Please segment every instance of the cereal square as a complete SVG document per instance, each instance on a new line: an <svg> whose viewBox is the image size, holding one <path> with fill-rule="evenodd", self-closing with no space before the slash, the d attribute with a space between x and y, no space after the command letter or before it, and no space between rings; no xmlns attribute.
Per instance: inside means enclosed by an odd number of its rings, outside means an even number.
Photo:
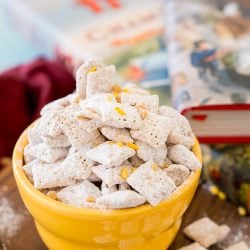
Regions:
<svg viewBox="0 0 250 250"><path fill-rule="evenodd" d="M154 147L157 147L161 145L166 143L169 134L172 130L174 125L170 120L163 116L154 114L153 113L149 113L145 119L143 120L141 129L135 130L134 128L130 131L132 138L139 140L148 144Z"/></svg>
<svg viewBox="0 0 250 250"><path fill-rule="evenodd" d="M124 191L119 191L104 195L98 198L97 197L96 203L110 209L118 209L134 207L141 205L146 202L146 199L144 197L137 193L131 190L126 190Z"/></svg>
<svg viewBox="0 0 250 250"><path fill-rule="evenodd" d="M130 134L128 130L124 128L125 129L120 129L108 126L105 126L100 129L102 134L108 139L108 140L117 142L128 143L128 142L133 143L133 139L132 139Z"/></svg>
<svg viewBox="0 0 250 250"><path fill-rule="evenodd" d="M176 188L175 183L169 178L165 172L158 167L153 161L148 161L142 165L135 170L127 179L127 183L134 189L144 196L151 205L154 206L158 205L162 201L168 198Z"/></svg>
<svg viewBox="0 0 250 250"><path fill-rule="evenodd" d="M57 192L57 197L63 202L67 204L74 205L78 207L85 207L85 203L89 202L93 202L94 203L97 198L101 196L101 192L98 187L97 187L93 184L87 180L85 180L77 184L66 187Z"/></svg>
<svg viewBox="0 0 250 250"><path fill-rule="evenodd" d="M240 242L235 244L230 246L231 247L229 247L223 250L248 250L250 249L244 241L242 241Z"/></svg>
<svg viewBox="0 0 250 250"><path fill-rule="evenodd" d="M117 166L121 165L124 161L131 157L135 154L135 151L129 147L128 147L124 145L120 145L116 143L105 142L90 150L86 152L87 157L92 160L108 166L110 167Z"/></svg>
<svg viewBox="0 0 250 250"><path fill-rule="evenodd" d="M193 243L189 245L179 248L178 250L208 250L199 244L200 243L194 242L196 243Z"/></svg>
<svg viewBox="0 0 250 250"><path fill-rule="evenodd" d="M220 226L213 221L207 217L198 220L189 225L185 228L184 229L184 234L188 237L194 240L203 246L203 247L208 248L213 245L221 241L227 236L230 231L230 229L227 225Z"/></svg>

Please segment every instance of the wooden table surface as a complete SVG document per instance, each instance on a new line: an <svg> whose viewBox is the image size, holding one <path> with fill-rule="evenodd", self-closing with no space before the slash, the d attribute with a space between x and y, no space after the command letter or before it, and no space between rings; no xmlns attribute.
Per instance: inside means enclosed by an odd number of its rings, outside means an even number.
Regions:
<svg viewBox="0 0 250 250"><path fill-rule="evenodd" d="M250 217L240 217L237 212L237 207L226 201L219 200L217 197L211 195L204 187L200 186L192 203L192 204L186 213L184 217L182 228L197 219L201 218L206 215L220 224L224 223L230 226L232 230L230 235L224 244L225 245L229 244L229 242L236 242L243 238L250 244ZM25 219L15 236L10 239L4 239L0 237L0 250L42 250L47 249L38 235L31 217L24 206L19 194L10 168L6 168L0 172L0 199L4 198L8 199L17 212L25 216ZM180 247L192 242L185 237L184 236L181 229L169 250L176 250ZM212 250L222 249L215 245ZM151 250L157 250L156 248Z"/></svg>

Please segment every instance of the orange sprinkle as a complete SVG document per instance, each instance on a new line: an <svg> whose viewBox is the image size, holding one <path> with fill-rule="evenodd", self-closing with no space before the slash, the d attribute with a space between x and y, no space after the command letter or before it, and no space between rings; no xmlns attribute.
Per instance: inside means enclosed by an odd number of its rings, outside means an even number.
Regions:
<svg viewBox="0 0 250 250"><path fill-rule="evenodd" d="M97 68L96 66L92 66L87 72L88 73L94 72L98 69Z"/></svg>
<svg viewBox="0 0 250 250"><path fill-rule="evenodd" d="M123 147L123 143L122 142L118 142L117 144L119 147Z"/></svg>
<svg viewBox="0 0 250 250"><path fill-rule="evenodd" d="M48 197L55 200L57 199L57 195L55 191L48 191L47 194Z"/></svg>
<svg viewBox="0 0 250 250"><path fill-rule="evenodd" d="M95 202L96 200L96 198L92 196L90 196L86 198L86 202Z"/></svg>
<svg viewBox="0 0 250 250"><path fill-rule="evenodd" d="M119 107L115 107L115 111L119 114L123 116L126 115L125 111L123 110Z"/></svg>
<svg viewBox="0 0 250 250"><path fill-rule="evenodd" d="M126 143L127 146L135 150L138 150L139 148L139 146L130 142Z"/></svg>
<svg viewBox="0 0 250 250"><path fill-rule="evenodd" d="M154 163L155 164L152 164L151 168L155 171L159 170L159 169L158 165Z"/></svg>
<svg viewBox="0 0 250 250"><path fill-rule="evenodd" d="M123 180L126 180L129 176L129 171L127 167L125 167L121 168L121 170L120 175Z"/></svg>
<svg viewBox="0 0 250 250"><path fill-rule="evenodd" d="M122 89L120 85L116 84L111 87L111 88L113 92L117 93L121 93L122 91Z"/></svg>

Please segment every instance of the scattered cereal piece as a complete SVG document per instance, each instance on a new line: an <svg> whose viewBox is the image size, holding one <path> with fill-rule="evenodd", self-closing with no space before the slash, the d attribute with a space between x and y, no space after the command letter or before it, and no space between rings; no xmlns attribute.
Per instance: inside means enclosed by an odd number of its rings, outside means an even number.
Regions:
<svg viewBox="0 0 250 250"><path fill-rule="evenodd" d="M179 248L178 250L208 250L199 244L200 243L194 242L196 243L193 243L189 245Z"/></svg>
<svg viewBox="0 0 250 250"><path fill-rule="evenodd" d="M239 207L238 208L238 212L240 216L246 216L247 212L245 208L241 206Z"/></svg>
<svg viewBox="0 0 250 250"><path fill-rule="evenodd" d="M170 123L168 119L166 117L158 115L151 113L149 113L147 117L142 121L142 127L138 130L133 129L130 131L132 138L139 140L143 142L147 143L153 147L157 147L165 143L169 134L173 128L173 123Z"/></svg>
<svg viewBox="0 0 250 250"><path fill-rule="evenodd" d="M179 145L170 146L168 149L168 156L170 160L177 164L181 164L186 166L191 170L195 170L201 168L201 164L199 160L197 158L194 153L184 146L185 145L177 144Z"/></svg>
<svg viewBox="0 0 250 250"><path fill-rule="evenodd" d="M66 187L57 192L57 196L63 203L74 205L78 207L84 207L84 205L88 197L91 197L96 199L101 196L101 193L98 187L86 180L83 181L77 184Z"/></svg>
<svg viewBox="0 0 250 250"><path fill-rule="evenodd" d="M184 229L184 234L188 237L196 241L204 247L207 248L221 241L227 236L230 231L229 227L225 225L220 226L211 220L207 217L198 220L194 222L188 226Z"/></svg>
<svg viewBox="0 0 250 250"><path fill-rule="evenodd" d="M146 201L144 197L137 193L131 190L123 190L125 191L120 191L114 192L110 194L104 195L96 199L97 204L104 206L107 208L112 209L120 209L125 208L136 207L142 204Z"/></svg>
<svg viewBox="0 0 250 250"><path fill-rule="evenodd" d="M107 126L100 128L102 134L108 139L112 141L120 142L125 143L133 143L133 139L131 138L130 134L127 129L120 129Z"/></svg>
<svg viewBox="0 0 250 250"><path fill-rule="evenodd" d="M186 166L178 164L171 164L173 165L169 165L169 167L163 170L167 173L167 174L175 183L175 184L177 187L180 186L186 181L190 174L190 170Z"/></svg>
<svg viewBox="0 0 250 250"><path fill-rule="evenodd" d="M127 183L134 189L137 191L146 198L149 203L154 206L158 205L160 202L168 198L176 187L173 181L167 175L164 171L159 168L156 171L152 169L152 165L155 163L151 161L148 161L136 169L136 171L130 175L127 179Z"/></svg>
<svg viewBox="0 0 250 250"><path fill-rule="evenodd" d="M232 245L229 247L223 250L248 250L250 249L244 241L242 241L237 243L233 245Z"/></svg>
<svg viewBox="0 0 250 250"><path fill-rule="evenodd" d="M151 160L160 165L162 165L167 155L167 146L164 144L161 145L157 147L153 147L146 143L139 141L135 141L136 145L138 145L139 149L138 147L137 153L138 157L142 159L143 161L147 161Z"/></svg>
<svg viewBox="0 0 250 250"><path fill-rule="evenodd" d="M86 152L87 157L92 160L111 167L114 166L118 166L124 162L126 160L131 157L135 154L134 150L126 146L120 147L116 144L110 144L106 142L105 142L90 150Z"/></svg>
<svg viewBox="0 0 250 250"><path fill-rule="evenodd" d="M143 105L142 107L148 111L154 113L158 114L159 102L159 97L156 95L144 95L125 93L121 93L121 103L128 104L132 106L136 106Z"/></svg>

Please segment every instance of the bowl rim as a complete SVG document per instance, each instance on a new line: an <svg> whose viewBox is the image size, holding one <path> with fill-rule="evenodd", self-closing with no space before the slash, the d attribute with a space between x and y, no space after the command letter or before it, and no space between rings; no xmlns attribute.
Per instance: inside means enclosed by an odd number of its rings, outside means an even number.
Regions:
<svg viewBox="0 0 250 250"><path fill-rule="evenodd" d="M177 201L185 193L189 191L192 184L196 183L198 184L201 172L201 169L197 169L194 173L191 174L187 182L180 187L167 199L162 202L156 206L152 206L149 204L145 204L134 208L118 209L95 209L83 208L77 207L54 200L35 188L34 187L27 177L23 169L23 154L24 148L28 143L28 129L34 124L32 124L27 128L26 128L20 136L14 148L12 159L12 164L15 181L21 186L17 189L25 189L25 191L42 205L47 207L51 210L53 210L59 213L66 214L73 217L90 216L93 218L106 217L111 217L129 216L137 214L141 214L150 212L158 210L164 208L169 207ZM196 137L195 139L195 143L192 150L195 154L201 163L202 159L200 145Z"/></svg>

